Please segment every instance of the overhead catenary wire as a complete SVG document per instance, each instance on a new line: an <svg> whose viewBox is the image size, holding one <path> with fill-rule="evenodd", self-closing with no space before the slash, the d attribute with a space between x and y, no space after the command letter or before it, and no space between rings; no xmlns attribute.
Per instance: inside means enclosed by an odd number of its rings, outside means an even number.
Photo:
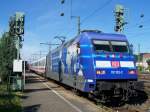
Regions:
<svg viewBox="0 0 150 112"><path fill-rule="evenodd" d="M146 27L148 26L142 28L138 28L138 27L131 30L127 30L126 33L131 34L137 34L137 32L135 32L135 30L139 32L143 32L150 31L150 26ZM134 29L134 33L133 31Z"/></svg>
<svg viewBox="0 0 150 112"><path fill-rule="evenodd" d="M90 18L99 11L101 10L110 4L113 0L109 0L107 1L102 5L96 9L90 14L84 18L81 22L82 25L86 20L88 20Z"/></svg>
<svg viewBox="0 0 150 112"><path fill-rule="evenodd" d="M145 25L143 24L150 22L150 18L140 23L136 23L129 28L131 29L137 26L138 28L140 24L141 25Z"/></svg>
<svg viewBox="0 0 150 112"><path fill-rule="evenodd" d="M72 0L70 2L70 17L72 17Z"/></svg>
<svg viewBox="0 0 150 112"><path fill-rule="evenodd" d="M129 34L135 35L134 34L136 35L138 33L134 31L133 33L133 30L138 30L136 31L140 30L139 32L141 33L142 30L143 35L145 32L148 33L146 31L150 32L149 31L150 26L149 25L141 24L144 26L142 28L138 27L140 24L139 25L137 24L136 23L137 27L133 27L129 29L131 30L126 29L126 33ZM141 22L144 23L150 22L150 19L145 20L147 21ZM144 32L143 33L143 31L144 31Z"/></svg>
<svg viewBox="0 0 150 112"><path fill-rule="evenodd" d="M84 18L80 23L81 26L84 22L85 24L85 21L91 18L92 17L94 17L92 16L98 12L103 9L110 4L113 0L109 0L107 1L99 7L97 8L91 13ZM70 14L72 17L72 0L71 0L71 4L70 2L71 8ZM67 35L75 28L71 28L66 34Z"/></svg>

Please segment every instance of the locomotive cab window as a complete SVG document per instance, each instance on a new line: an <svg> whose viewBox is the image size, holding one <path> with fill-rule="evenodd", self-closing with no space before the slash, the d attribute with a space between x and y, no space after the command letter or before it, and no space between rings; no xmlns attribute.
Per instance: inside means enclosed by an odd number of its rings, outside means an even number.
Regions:
<svg viewBox="0 0 150 112"><path fill-rule="evenodd" d="M113 52L129 52L128 46L127 42L113 41L111 41L112 49L113 47Z"/></svg>
<svg viewBox="0 0 150 112"><path fill-rule="evenodd" d="M95 51L100 52L110 52L111 50L110 46L109 41L95 40L93 40L93 46Z"/></svg>

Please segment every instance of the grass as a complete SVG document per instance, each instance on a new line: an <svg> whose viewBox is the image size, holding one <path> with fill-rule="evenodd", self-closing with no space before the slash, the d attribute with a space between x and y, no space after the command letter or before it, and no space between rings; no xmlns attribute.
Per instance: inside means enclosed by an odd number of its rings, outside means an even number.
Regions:
<svg viewBox="0 0 150 112"><path fill-rule="evenodd" d="M9 92L11 93L7 92L7 88L6 84L0 84L0 112L21 112L22 108L21 107L21 99L20 101L21 97L21 92Z"/></svg>

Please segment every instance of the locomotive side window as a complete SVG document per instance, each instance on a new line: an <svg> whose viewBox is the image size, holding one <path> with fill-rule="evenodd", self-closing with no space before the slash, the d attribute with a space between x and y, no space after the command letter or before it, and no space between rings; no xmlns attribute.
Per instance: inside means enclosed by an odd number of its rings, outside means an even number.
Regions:
<svg viewBox="0 0 150 112"><path fill-rule="evenodd" d="M113 52L129 52L129 51L128 47L127 42L123 42L115 41L111 41L112 49L113 47Z"/></svg>
<svg viewBox="0 0 150 112"><path fill-rule="evenodd" d="M93 42L94 50L97 51L110 52L111 51L111 47L110 46L109 41L95 40L93 40Z"/></svg>

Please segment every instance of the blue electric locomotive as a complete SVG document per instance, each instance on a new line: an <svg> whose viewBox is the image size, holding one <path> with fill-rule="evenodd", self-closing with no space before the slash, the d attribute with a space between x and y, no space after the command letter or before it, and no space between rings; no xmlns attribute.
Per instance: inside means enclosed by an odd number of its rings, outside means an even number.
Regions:
<svg viewBox="0 0 150 112"><path fill-rule="evenodd" d="M97 31L83 31L81 34L69 41L65 43L61 46L55 49L48 54L47 57L46 76L48 77L75 88L81 91L86 92L92 93L97 95L104 100L106 100L110 97L120 97L125 100L126 99L136 91L134 91L135 87L135 84L138 78L135 64L135 60L131 50L127 39L125 35L104 33Z"/></svg>

